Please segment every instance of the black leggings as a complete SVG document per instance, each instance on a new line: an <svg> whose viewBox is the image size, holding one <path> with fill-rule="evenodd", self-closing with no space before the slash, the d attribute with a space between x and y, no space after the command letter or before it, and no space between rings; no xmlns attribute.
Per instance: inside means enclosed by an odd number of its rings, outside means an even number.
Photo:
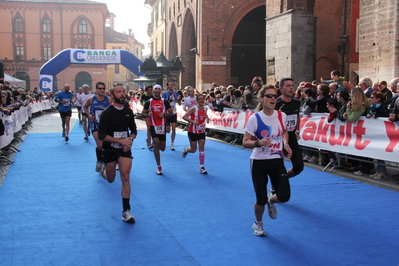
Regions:
<svg viewBox="0 0 399 266"><path fill-rule="evenodd" d="M297 141L295 133L294 134L290 133L289 134L289 142L288 142L292 151L292 155L290 159L292 164L292 169L295 174L296 175L300 174L303 170L304 168L304 164L302 154L302 150L299 145Z"/></svg>
<svg viewBox="0 0 399 266"><path fill-rule="evenodd" d="M276 195L279 201L284 202L289 201L290 197L290 186L283 159L256 160L251 159L251 170L252 178L254 189L256 196L256 203L261 206L265 205L267 201L267 192L268 176L270 177L271 183L275 189Z"/></svg>

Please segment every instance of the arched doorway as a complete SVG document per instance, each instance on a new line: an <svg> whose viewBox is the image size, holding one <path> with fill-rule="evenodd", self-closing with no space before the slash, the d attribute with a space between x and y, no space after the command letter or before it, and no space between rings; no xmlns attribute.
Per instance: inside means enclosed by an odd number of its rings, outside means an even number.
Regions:
<svg viewBox="0 0 399 266"><path fill-rule="evenodd" d="M181 60L185 69L181 76L181 86L183 87L188 85L192 86L196 86L196 60L197 48L196 29L194 23L194 19L191 11L188 10L185 17L183 25L182 37L181 56Z"/></svg>
<svg viewBox="0 0 399 266"><path fill-rule="evenodd" d="M265 45L266 23L265 25L266 10L266 6L260 6L249 12L240 22L235 30L232 42L231 63L231 84L235 86L246 85L250 84L254 76L260 76L265 81L266 70L265 51Z"/></svg>
<svg viewBox="0 0 399 266"><path fill-rule="evenodd" d="M82 71L77 74L75 78L75 92L76 92L78 88L85 84L88 84L90 89L92 89L92 79L90 74L84 71Z"/></svg>

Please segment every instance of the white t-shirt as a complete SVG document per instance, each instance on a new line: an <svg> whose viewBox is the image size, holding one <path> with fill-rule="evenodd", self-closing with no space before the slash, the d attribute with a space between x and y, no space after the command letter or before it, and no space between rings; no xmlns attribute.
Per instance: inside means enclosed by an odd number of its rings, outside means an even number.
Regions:
<svg viewBox="0 0 399 266"><path fill-rule="evenodd" d="M285 113L276 111L270 116L267 115L262 111L252 115L249 119L246 126L245 131L258 139L261 139L265 137L271 137L272 141L270 145L266 147L267 146L258 147L254 148L250 158L259 160L280 158L284 158L283 151L283 135L285 127L287 121L287 117ZM280 120L279 117L279 112L280 114ZM255 115L258 114L259 116Z"/></svg>
<svg viewBox="0 0 399 266"><path fill-rule="evenodd" d="M85 103L87 99L94 96L94 94L88 93L89 94L81 93L83 94L78 94L77 97L77 103L81 102L80 103L81 105L79 106L84 106ZM84 109L82 107L82 113L84 113Z"/></svg>
<svg viewBox="0 0 399 266"><path fill-rule="evenodd" d="M187 96L184 100L183 110L187 110L187 111L197 104L196 100L196 96L193 97Z"/></svg>

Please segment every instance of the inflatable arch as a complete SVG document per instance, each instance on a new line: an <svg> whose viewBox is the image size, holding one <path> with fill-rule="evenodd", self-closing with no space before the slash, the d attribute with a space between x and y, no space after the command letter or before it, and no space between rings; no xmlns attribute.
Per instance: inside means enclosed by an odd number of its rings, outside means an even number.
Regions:
<svg viewBox="0 0 399 266"><path fill-rule="evenodd" d="M145 74L140 72L139 67L143 62L131 53L125 50L89 49L65 49L52 58L41 67L39 75L39 88L43 91L54 91L54 83L53 85L54 76L66 68L71 64L121 64L136 75L139 76Z"/></svg>

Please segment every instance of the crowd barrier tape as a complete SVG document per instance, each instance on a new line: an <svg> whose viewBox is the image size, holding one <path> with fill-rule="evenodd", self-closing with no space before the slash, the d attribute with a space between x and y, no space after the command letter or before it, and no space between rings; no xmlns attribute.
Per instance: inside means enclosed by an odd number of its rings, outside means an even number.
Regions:
<svg viewBox="0 0 399 266"><path fill-rule="evenodd" d="M4 148L11 143L14 138L14 134L21 130L23 125L27 122L32 113L35 113L40 111L45 110L51 109L54 105L53 101L49 100L44 100L28 104L28 106L21 107L17 110L13 111L10 115L1 114L1 119L4 125L4 135L0 136L0 149Z"/></svg>
<svg viewBox="0 0 399 266"><path fill-rule="evenodd" d="M298 141L301 146L334 152L383 160L399 163L399 122L391 122L386 118L367 118L363 116L353 123L340 121L336 119L331 123L327 123L328 114L313 113L306 115L300 113L300 133L301 139ZM244 134L245 127L248 119L254 112L250 110L244 111L235 109L225 108L223 112L218 112L210 110L207 113L210 120L206 128L237 134ZM181 106L177 106L177 116L178 122L187 123L182 118L185 113ZM138 103L132 104L135 112L141 112L143 107Z"/></svg>

